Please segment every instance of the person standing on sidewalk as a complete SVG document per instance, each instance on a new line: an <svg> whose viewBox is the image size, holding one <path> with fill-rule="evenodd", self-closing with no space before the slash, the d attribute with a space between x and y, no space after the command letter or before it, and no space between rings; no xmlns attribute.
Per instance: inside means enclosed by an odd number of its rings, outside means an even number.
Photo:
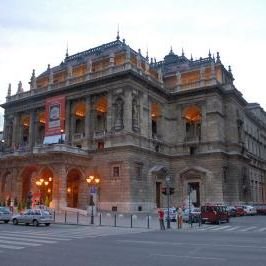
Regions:
<svg viewBox="0 0 266 266"><path fill-rule="evenodd" d="M176 216L177 228L180 229L182 228L183 221L183 217L182 216L183 212L181 207L177 207L177 212Z"/></svg>
<svg viewBox="0 0 266 266"><path fill-rule="evenodd" d="M164 211L161 209L159 209L158 212L159 219L160 227L161 230L165 230L164 219Z"/></svg>

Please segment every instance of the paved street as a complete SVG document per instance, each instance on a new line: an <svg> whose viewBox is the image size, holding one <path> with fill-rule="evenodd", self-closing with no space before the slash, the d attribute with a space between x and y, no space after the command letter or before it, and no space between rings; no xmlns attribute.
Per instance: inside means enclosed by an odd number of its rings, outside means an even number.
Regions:
<svg viewBox="0 0 266 266"><path fill-rule="evenodd" d="M80 265L103 266L107 265L114 266L143 265L148 266L153 265L219 265L235 266L239 265L265 266L266 256L266 216L258 216L254 217L233 218L229 224L213 225L205 225L198 227L195 223L192 228L187 226L178 231L173 223L171 229L164 231L143 229L139 228L134 229L119 227L109 227L58 225L51 225L51 227L15 226L11 224L0 224L0 266L54 265L61 266Z"/></svg>

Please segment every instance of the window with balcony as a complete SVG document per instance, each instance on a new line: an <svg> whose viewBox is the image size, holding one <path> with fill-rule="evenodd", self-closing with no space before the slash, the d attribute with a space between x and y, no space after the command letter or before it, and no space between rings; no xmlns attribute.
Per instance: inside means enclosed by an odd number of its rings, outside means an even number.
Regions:
<svg viewBox="0 0 266 266"><path fill-rule="evenodd" d="M191 106L187 108L186 108L184 112L183 116L185 120L185 140L188 141L199 141L201 138L201 121L202 117L200 108L196 106Z"/></svg>
<svg viewBox="0 0 266 266"><path fill-rule="evenodd" d="M151 120L152 132L152 136L153 138L157 138L158 136L158 130L159 122L161 114L161 109L159 104L157 103L152 103L151 108Z"/></svg>

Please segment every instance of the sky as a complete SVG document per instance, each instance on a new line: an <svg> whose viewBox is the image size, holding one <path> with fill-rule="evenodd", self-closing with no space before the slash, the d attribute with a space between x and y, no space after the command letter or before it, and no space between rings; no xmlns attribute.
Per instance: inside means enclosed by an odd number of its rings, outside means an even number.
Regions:
<svg viewBox="0 0 266 266"><path fill-rule="evenodd" d="M167 54L172 46L174 53L180 55L183 47L186 56L190 59L191 53L194 59L201 57L207 57L209 49L213 53L220 52L221 60L227 69L230 64L235 79L234 84L248 102L258 102L266 110L266 86L265 79L266 45L266 1L262 0L168 0L160 1L154 0L138 1L113 0L109 1L99 0L95 1L91 0L8 0L10 1L0 0L0 103L4 103L9 82L12 87L12 96L17 90L18 82L22 81L24 91L29 90L29 81L34 68L37 76L47 69L47 65L56 66L64 60L67 46L69 51L69 55L89 49L115 40L117 32L118 24L121 39L125 38L127 44L136 51L140 48L144 56L148 49L149 57L154 57L159 61Z"/></svg>

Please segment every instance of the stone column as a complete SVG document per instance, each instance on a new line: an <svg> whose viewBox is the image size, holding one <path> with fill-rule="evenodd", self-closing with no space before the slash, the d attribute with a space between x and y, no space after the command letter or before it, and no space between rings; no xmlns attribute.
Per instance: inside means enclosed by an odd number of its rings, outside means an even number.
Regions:
<svg viewBox="0 0 266 266"><path fill-rule="evenodd" d="M62 164L57 164L59 165L54 165L55 172L53 173L55 174L53 178L53 198L51 203L51 207L58 211L62 208L67 206L66 196L67 194L67 172L65 166Z"/></svg>
<svg viewBox="0 0 266 266"><path fill-rule="evenodd" d="M65 113L66 111L65 118L65 130L66 142L67 144L70 140L70 122L71 114L70 116L71 112L71 105L70 100L66 100L66 109Z"/></svg>
<svg viewBox="0 0 266 266"><path fill-rule="evenodd" d="M29 147L33 147L35 143L35 127L36 113L34 109L32 112L31 110L30 117L29 133Z"/></svg>
<svg viewBox="0 0 266 266"><path fill-rule="evenodd" d="M90 96L87 96L85 100L85 113L86 111L85 116L85 136L86 140L89 139L90 133L90 126L91 128L90 117L91 108L90 101L91 100Z"/></svg>
<svg viewBox="0 0 266 266"><path fill-rule="evenodd" d="M112 116L113 112L112 107L112 96L110 92L109 92L106 97L107 97L107 112L106 117L107 121L106 126L107 132L110 132L112 128Z"/></svg>
<svg viewBox="0 0 266 266"><path fill-rule="evenodd" d="M19 116L18 114L14 114L13 125L12 140L12 147L15 147L18 142L18 138L19 124Z"/></svg>
<svg viewBox="0 0 266 266"><path fill-rule="evenodd" d="M124 107L124 118L123 116L124 129L128 132L132 132L132 95L131 90L127 89L125 90Z"/></svg>

